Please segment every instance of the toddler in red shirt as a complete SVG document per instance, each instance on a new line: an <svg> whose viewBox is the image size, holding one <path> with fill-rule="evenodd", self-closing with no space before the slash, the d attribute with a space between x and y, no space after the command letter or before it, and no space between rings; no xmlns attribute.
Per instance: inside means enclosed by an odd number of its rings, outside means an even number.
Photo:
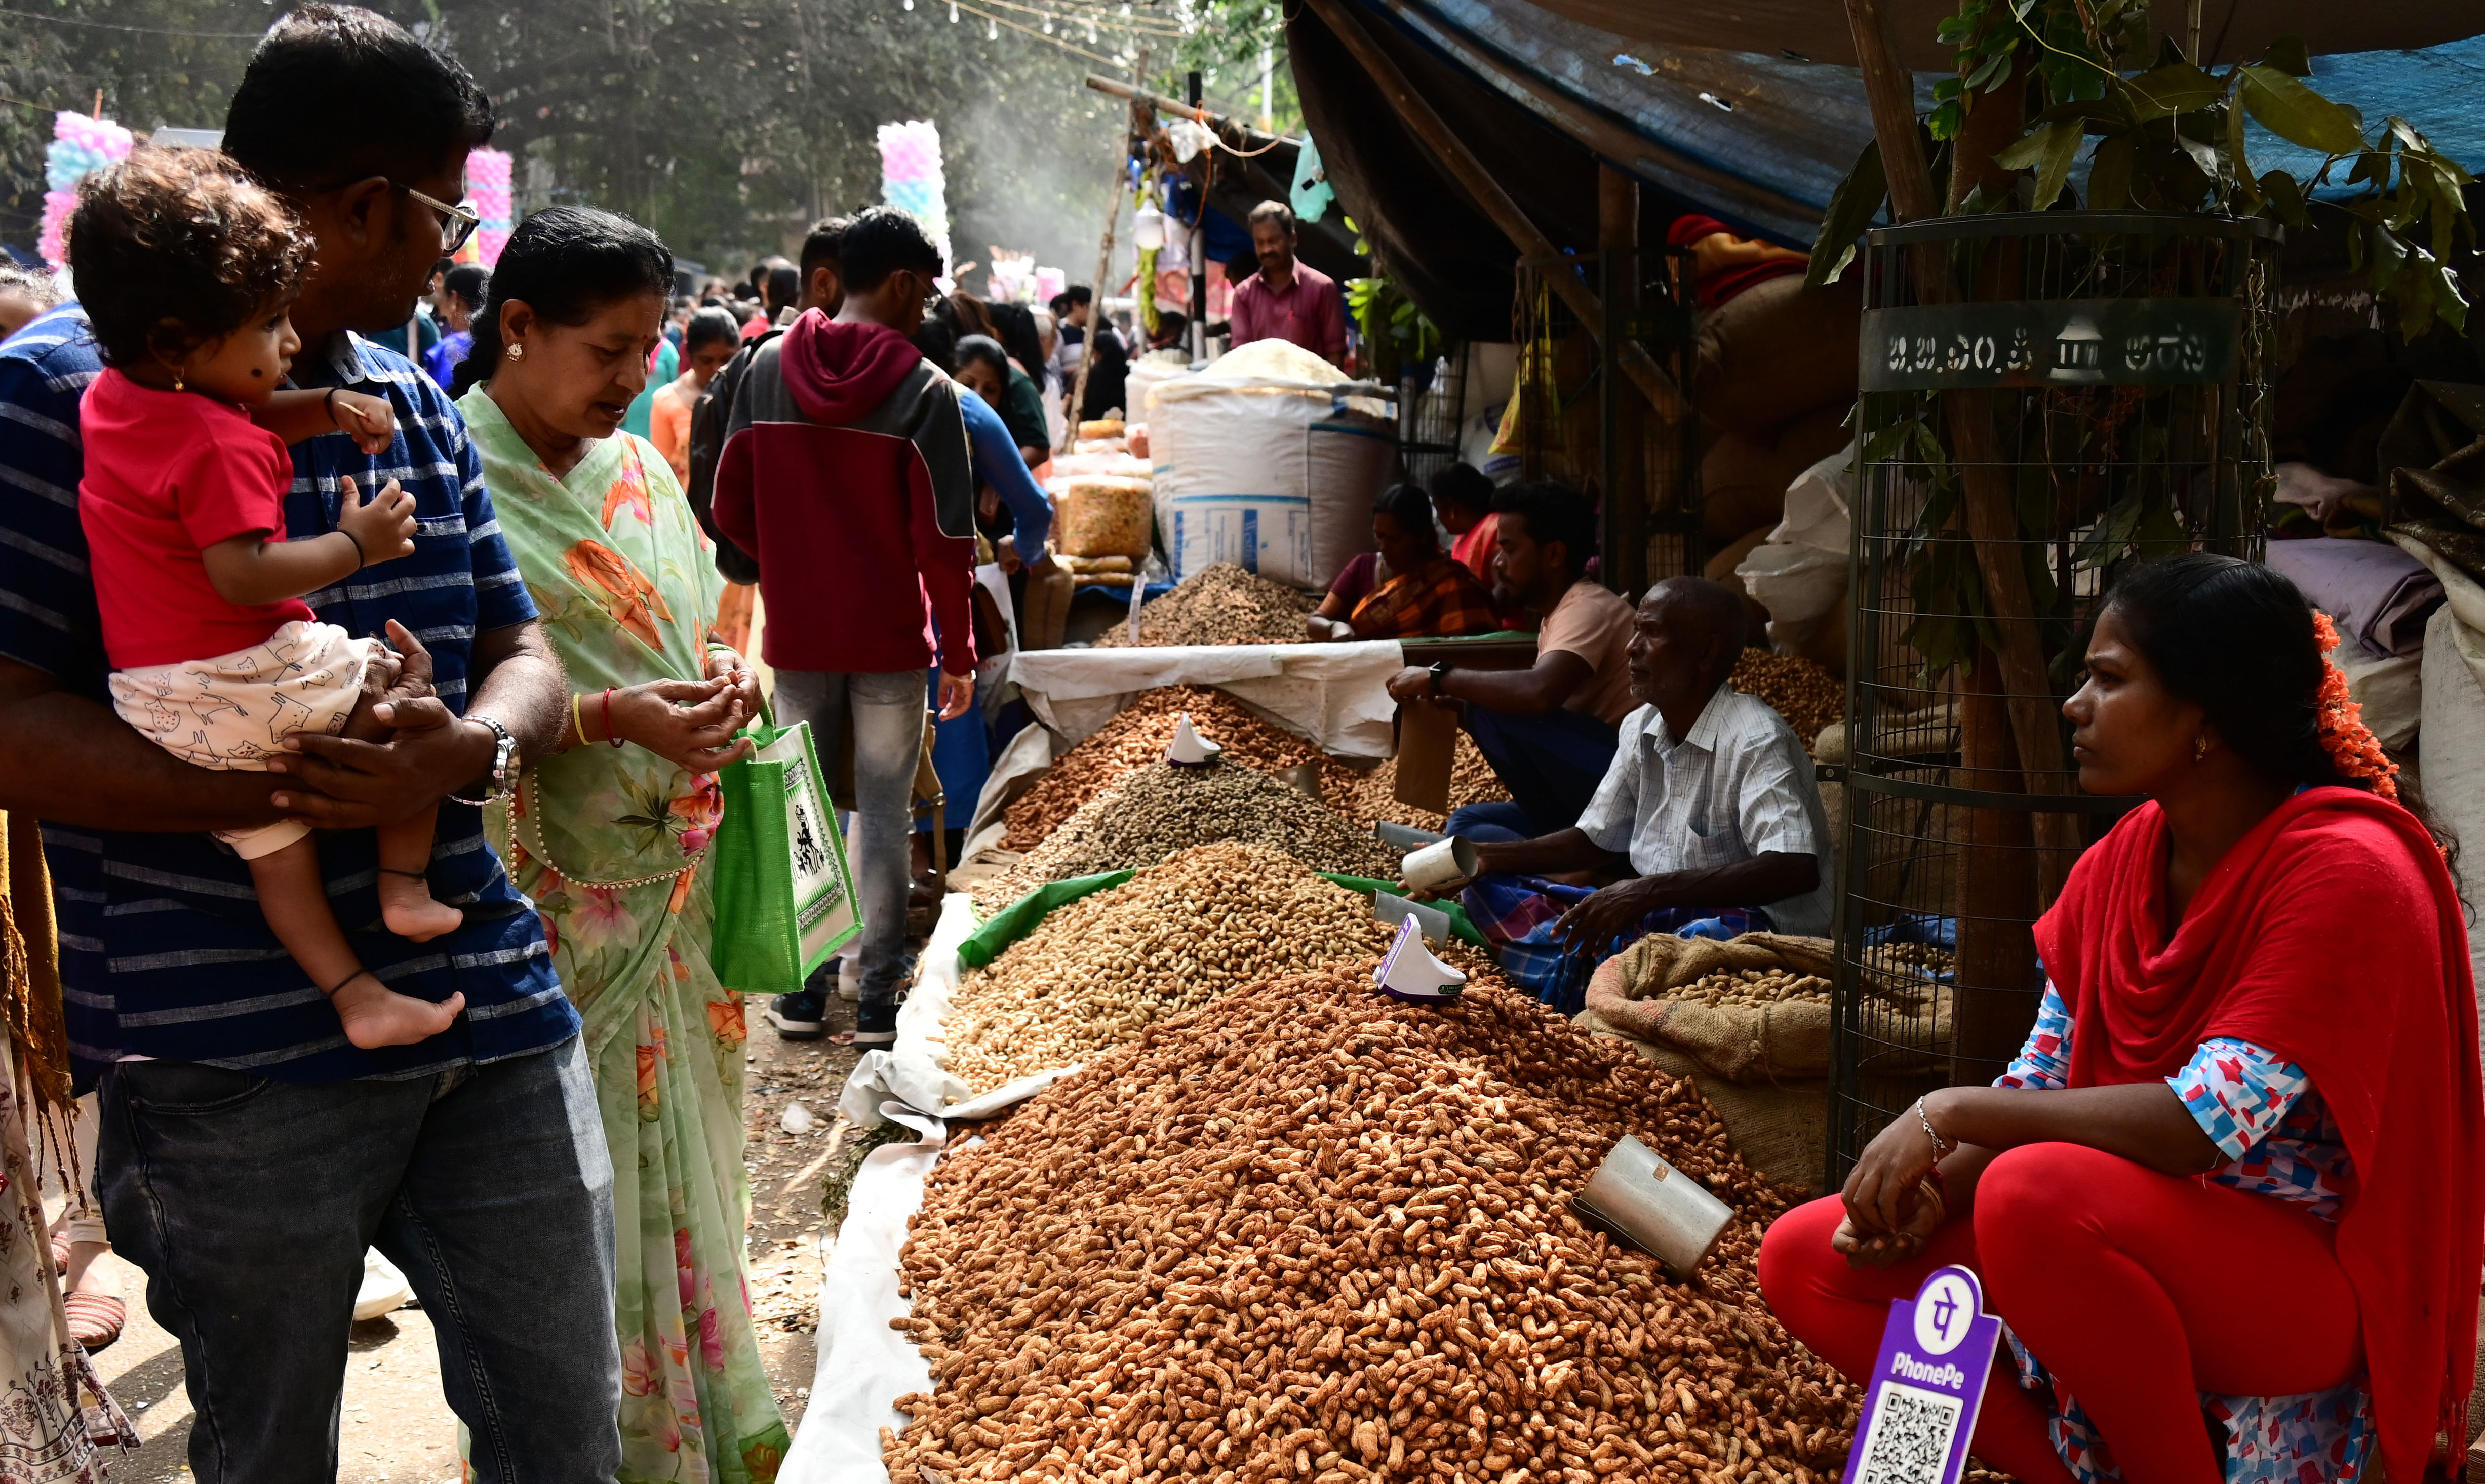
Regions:
<svg viewBox="0 0 2485 1484"><path fill-rule="evenodd" d="M300 343L287 314L310 263L310 246L279 201L209 150L145 148L83 180L68 236L81 299L108 367L86 391L79 417L85 463L79 499L118 715L176 756L205 768L262 770L293 734L315 731L381 742L391 734L385 697L402 663L388 646L318 621L302 597L414 551L415 500L393 480L368 501L344 479L336 529L314 539L287 541L283 503L295 476L286 444L341 429L374 454L395 443L390 403L359 392L279 390ZM326 991L352 1044L366 1048L415 1043L447 1030L464 1005L460 995L438 1004L396 993L363 968L330 907L311 827L292 820L217 836L248 861L265 919L293 958ZM436 815L427 809L378 830L382 915L390 931L420 940L454 930L463 913L431 898L425 882ZM406 648L413 638L392 622L391 639Z"/></svg>

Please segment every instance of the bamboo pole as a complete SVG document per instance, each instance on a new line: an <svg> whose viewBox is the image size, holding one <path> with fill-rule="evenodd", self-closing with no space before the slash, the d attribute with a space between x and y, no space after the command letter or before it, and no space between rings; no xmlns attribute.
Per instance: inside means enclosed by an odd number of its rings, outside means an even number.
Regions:
<svg viewBox="0 0 2485 1484"><path fill-rule="evenodd" d="M1117 163L1100 247L1099 265L1093 280L1089 320L1064 422L1062 440L1055 451L1066 453L1075 449L1079 427L1083 416L1084 395L1098 341L1106 327L1105 300L1122 199L1131 175L1127 132ZM1134 64L1133 90L1137 92L1136 81L1145 77L1149 51L1142 46Z"/></svg>
<svg viewBox="0 0 2485 1484"><path fill-rule="evenodd" d="M1525 257L1553 260L1561 256L1554 244L1534 225L1488 170L1347 12L1341 0L1306 0L1380 91L1389 107ZM1679 388L1635 338L1622 337L1615 357L1623 371L1660 417L1678 422L1687 412ZM1575 273L1549 270L1543 276L1591 336L1603 339L1606 321L1598 296Z"/></svg>

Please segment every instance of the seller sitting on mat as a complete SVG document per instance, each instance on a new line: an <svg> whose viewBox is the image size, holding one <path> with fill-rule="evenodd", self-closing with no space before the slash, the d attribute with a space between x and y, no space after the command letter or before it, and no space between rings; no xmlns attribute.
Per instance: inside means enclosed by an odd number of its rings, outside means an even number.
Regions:
<svg viewBox="0 0 2485 1484"><path fill-rule="evenodd" d="M1491 633L1499 627L1490 591L1464 567L1440 550L1429 498L1420 487L1403 482L1390 487L1375 503L1372 526L1377 552L1357 554L1343 568L1316 612L1305 619L1312 640L1367 640L1465 636Z"/></svg>
<svg viewBox="0 0 2485 1484"><path fill-rule="evenodd" d="M1705 578L1676 578L1652 586L1637 610L1627 649L1631 694L1642 704L1625 718L1612 765L1575 825L1532 841L1478 843L1479 877L1464 894L1469 914L1494 944L1508 975L1567 1013L1574 1012L1593 964L1651 931L1721 938L1757 931L1825 936L1831 924L1830 840L1810 760L1792 730L1771 707L1724 684L1744 645L1747 619L1735 591ZM1598 889L1543 879L1547 876L1625 868L1632 877Z"/></svg>
<svg viewBox="0 0 2485 1484"><path fill-rule="evenodd" d="M1496 597L1505 610L1519 607L1543 616L1535 665L1525 670L1496 671L1456 668L1449 662L1402 669L1388 682L1388 690L1402 705L1444 701L1461 704L1465 728L1511 796L1511 801L1468 806L1452 815L1449 828L1473 840L1517 841L1551 834L1575 823L1614 758L1616 727L1635 705L1625 660L1633 621L1629 604L1583 574L1595 548L1595 518L1584 497L1565 485L1543 482L1511 486L1496 496Z"/></svg>

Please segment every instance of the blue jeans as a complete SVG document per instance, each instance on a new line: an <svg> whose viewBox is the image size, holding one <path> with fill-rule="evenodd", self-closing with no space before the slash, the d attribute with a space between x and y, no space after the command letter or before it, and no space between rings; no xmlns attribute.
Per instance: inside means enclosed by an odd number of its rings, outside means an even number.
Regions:
<svg viewBox="0 0 2485 1484"><path fill-rule="evenodd" d="M1528 839L1551 834L1574 825L1607 771L1618 746L1618 729L1587 714L1563 708L1533 715L1493 713L1472 703L1462 707L1464 725L1530 824Z"/></svg>
<svg viewBox="0 0 2485 1484"><path fill-rule="evenodd" d="M1444 827L1446 833L1481 843L1518 843L1538 838L1542 832L1535 829L1532 821L1523 809L1513 800L1469 803L1451 811Z"/></svg>
<svg viewBox="0 0 2485 1484"><path fill-rule="evenodd" d="M293 1084L208 1066L162 1061L120 1062L100 1082L99 1192L116 1249L149 1274L149 1310L179 1343L194 1420L188 1453L197 1484L334 1484L350 1313L370 1246L401 1267L436 1330L444 1392L471 1435L475 1477L497 1484L611 1484L619 1465L620 1365L615 1333L612 1174L597 1101L580 1039L541 1052L408 1080Z"/></svg>
<svg viewBox="0 0 2485 1484"><path fill-rule="evenodd" d="M849 708L853 716L855 824L847 849L864 921L860 942L861 1003L891 1003L906 968L903 953L912 855L911 805L926 713L926 672L853 673L778 670L776 674L776 705L780 725L808 720L821 766L833 780L841 770L837 753Z"/></svg>

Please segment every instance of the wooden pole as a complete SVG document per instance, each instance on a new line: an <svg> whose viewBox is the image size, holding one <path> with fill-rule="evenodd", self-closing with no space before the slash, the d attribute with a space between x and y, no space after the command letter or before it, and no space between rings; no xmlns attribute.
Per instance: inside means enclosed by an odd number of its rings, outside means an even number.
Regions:
<svg viewBox="0 0 2485 1484"><path fill-rule="evenodd" d="M1090 317L1066 414L1064 431L1056 451L1065 453L1075 449L1079 426L1083 417L1083 401L1098 340L1106 327L1105 300L1121 202L1130 176L1127 128L1116 166L1100 249L1099 264L1091 290ZM1135 61L1133 89L1135 95L1137 81L1145 77L1149 51L1142 46Z"/></svg>
<svg viewBox="0 0 2485 1484"><path fill-rule="evenodd" d="M1646 409L1639 398L1621 396L1611 375L1603 377L1600 397L1605 447L1601 550L1605 585L1635 600L1652 581L1647 527L1650 498L1647 480ZM1639 251L1640 191L1635 177L1601 161L1598 166L1598 252L1605 268L1603 297L1617 332L1613 338L1617 344L1639 310L1642 271Z"/></svg>
<svg viewBox="0 0 2485 1484"><path fill-rule="evenodd" d="M1559 250L1529 219L1473 153L1352 17L1341 0L1306 0L1377 86L1387 105L1525 257L1544 259L1560 257ZM1636 339L1623 337L1616 358L1621 369L1661 418L1677 421L1686 411L1679 388ZM1575 273L1549 271L1543 277L1589 333L1602 339L1606 321L1599 299Z"/></svg>
<svg viewBox="0 0 2485 1484"><path fill-rule="evenodd" d="M1987 393L1952 390L1941 394L1954 469L1965 485L1964 512L1995 634L2009 724L2031 794L2061 793L2064 767L2059 709L2037 634L2009 476L2002 470ZM1939 215L1938 199L1918 133L1911 75L1899 62L1884 0L1844 0L1896 214L1901 223ZM2079 850L2077 819L2062 813L2038 813L2034 822L2039 860L2039 906L2051 904ZM1909 256L1919 302L1945 305L1960 297L1948 266L1937 251L1919 248Z"/></svg>

